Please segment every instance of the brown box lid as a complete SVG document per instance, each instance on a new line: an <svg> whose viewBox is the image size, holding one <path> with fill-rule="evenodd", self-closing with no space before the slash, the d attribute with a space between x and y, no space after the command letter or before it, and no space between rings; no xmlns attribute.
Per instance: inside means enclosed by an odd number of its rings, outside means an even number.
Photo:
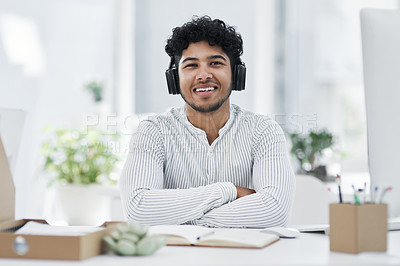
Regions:
<svg viewBox="0 0 400 266"><path fill-rule="evenodd" d="M43 223L47 222L43 220L36 220L24 219L11 222L7 222L0 224L0 248L0 257L19 258L42 259L67 260L80 260L89 258L100 254L104 247L102 240L103 236L110 230L106 228L103 230L79 236L60 236L38 235L32 235L16 234L15 231L29 221L34 221Z"/></svg>

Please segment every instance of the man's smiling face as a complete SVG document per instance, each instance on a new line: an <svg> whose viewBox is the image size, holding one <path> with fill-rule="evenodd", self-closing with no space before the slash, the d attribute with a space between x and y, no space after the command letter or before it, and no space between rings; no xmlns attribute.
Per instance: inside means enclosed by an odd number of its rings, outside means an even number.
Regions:
<svg viewBox="0 0 400 266"><path fill-rule="evenodd" d="M231 91L231 85L232 75L229 56L218 46L210 46L207 41L203 41L189 44L188 48L183 51L179 63L179 79L181 95L189 107L197 111L202 113L217 111L222 105L229 105L229 98Z"/></svg>

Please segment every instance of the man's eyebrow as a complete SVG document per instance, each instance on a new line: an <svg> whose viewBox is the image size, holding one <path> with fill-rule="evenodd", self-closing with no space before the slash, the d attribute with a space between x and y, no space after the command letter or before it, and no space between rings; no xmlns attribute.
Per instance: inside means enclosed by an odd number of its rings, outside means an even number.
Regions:
<svg viewBox="0 0 400 266"><path fill-rule="evenodd" d="M227 61L225 57L221 55L214 55L207 57L208 60L215 59L221 59L226 62ZM182 64L188 61L199 61L199 59L194 57L187 57L189 58L185 58L181 63Z"/></svg>
<svg viewBox="0 0 400 266"><path fill-rule="evenodd" d="M185 58L181 63L182 64L188 61L199 61L199 59L197 58L191 57L187 57L189 58Z"/></svg>
<svg viewBox="0 0 400 266"><path fill-rule="evenodd" d="M207 58L210 59L221 59L226 62L227 61L226 58L221 55L214 55Z"/></svg>

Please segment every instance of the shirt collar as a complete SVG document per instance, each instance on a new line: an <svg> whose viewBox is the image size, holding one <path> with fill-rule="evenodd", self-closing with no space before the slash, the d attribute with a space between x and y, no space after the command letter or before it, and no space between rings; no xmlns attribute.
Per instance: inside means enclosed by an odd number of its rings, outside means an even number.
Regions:
<svg viewBox="0 0 400 266"><path fill-rule="evenodd" d="M219 131L219 135L221 136L230 129L238 114L239 108L239 107L233 104L230 104L230 112L228 120L225 124ZM184 123L188 128L197 132L202 132L206 133L204 131L194 126L190 122L187 117L186 110L186 105L184 105L179 111L180 117Z"/></svg>

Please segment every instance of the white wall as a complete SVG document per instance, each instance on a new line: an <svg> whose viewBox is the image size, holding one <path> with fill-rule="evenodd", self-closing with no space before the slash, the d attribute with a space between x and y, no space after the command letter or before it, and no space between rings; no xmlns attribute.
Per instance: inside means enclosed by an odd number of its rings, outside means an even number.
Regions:
<svg viewBox="0 0 400 266"><path fill-rule="evenodd" d="M49 124L58 125L70 125L79 123L92 113L93 109L91 96L82 89L83 84L95 77L106 81L107 89L105 97L110 101L112 96L114 50L113 52L114 0L38 0L34 1L22 0L0 1L0 19L10 14L31 21L38 31L39 37L44 53L44 70L32 77L25 72L23 67L12 63L6 52L4 36L0 34L0 107L24 109L28 112L18 160L18 168L14 177L16 188L16 218L33 217L37 218L42 214L42 210L46 180L40 178L40 160L39 155L40 145L44 138L41 131L44 126Z"/></svg>

